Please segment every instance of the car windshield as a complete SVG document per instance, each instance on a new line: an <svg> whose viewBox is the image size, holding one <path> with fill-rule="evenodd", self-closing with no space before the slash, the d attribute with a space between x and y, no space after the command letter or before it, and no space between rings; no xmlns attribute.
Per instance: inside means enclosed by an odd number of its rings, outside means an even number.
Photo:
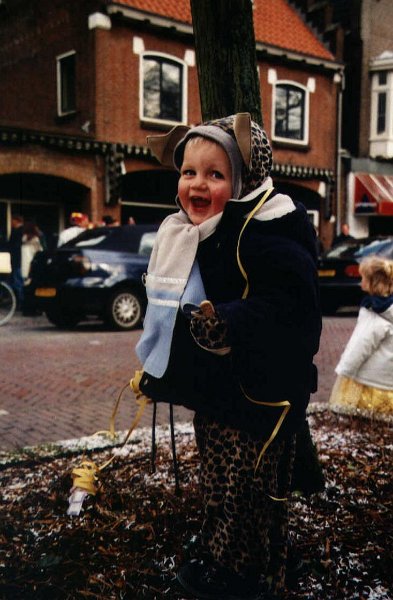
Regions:
<svg viewBox="0 0 393 600"><path fill-rule="evenodd" d="M388 257L388 258L393 257L393 238L388 238L386 239L377 239L373 240L367 239L352 240L347 242L343 242L330 250L325 254L325 257L331 259L356 259L363 258L370 255L376 254Z"/></svg>
<svg viewBox="0 0 393 600"><path fill-rule="evenodd" d="M355 243L350 241L348 242L342 243L333 248L326 253L326 258L350 258L356 256L358 252L362 250L366 242L364 241Z"/></svg>
<svg viewBox="0 0 393 600"><path fill-rule="evenodd" d="M128 225L116 227L102 227L84 231L78 236L62 246L62 248L95 248L105 250L114 250L139 254L149 256L151 252L158 227L154 225Z"/></svg>
<svg viewBox="0 0 393 600"><path fill-rule="evenodd" d="M363 258L370 255L375 254L389 258L393 256L393 239L388 239L386 240L376 240L365 246L357 251L355 255L358 258Z"/></svg>

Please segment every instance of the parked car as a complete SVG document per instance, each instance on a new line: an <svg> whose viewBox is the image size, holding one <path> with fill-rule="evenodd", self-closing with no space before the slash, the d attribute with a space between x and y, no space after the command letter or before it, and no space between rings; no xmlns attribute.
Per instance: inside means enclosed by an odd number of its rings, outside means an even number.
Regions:
<svg viewBox="0 0 393 600"><path fill-rule="evenodd" d="M371 237L350 240L341 243L324 253L318 260L318 271L320 287L322 311L326 314L334 314L341 306L358 306L364 294L360 287L359 263L367 256L376 254L393 260L393 237Z"/></svg>
<svg viewBox="0 0 393 600"><path fill-rule="evenodd" d="M110 324L115 329L130 330L139 326L143 318L147 302L142 276L146 271L158 225L128 225L113 227L101 227L85 231L77 237L55 250L40 252L33 260L29 274L30 282L26 289L26 300L27 310L37 310L45 313L50 322L61 328L73 327L87 316L96 316Z"/></svg>

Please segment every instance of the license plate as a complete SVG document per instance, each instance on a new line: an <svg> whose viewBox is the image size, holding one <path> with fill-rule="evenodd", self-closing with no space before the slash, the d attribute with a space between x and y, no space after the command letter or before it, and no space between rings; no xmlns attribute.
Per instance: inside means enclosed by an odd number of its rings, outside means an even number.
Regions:
<svg viewBox="0 0 393 600"><path fill-rule="evenodd" d="M333 277L336 275L336 271L334 270L318 270L318 275L321 277Z"/></svg>
<svg viewBox="0 0 393 600"><path fill-rule="evenodd" d="M35 291L35 296L42 297L55 297L57 292L56 288L37 288Z"/></svg>

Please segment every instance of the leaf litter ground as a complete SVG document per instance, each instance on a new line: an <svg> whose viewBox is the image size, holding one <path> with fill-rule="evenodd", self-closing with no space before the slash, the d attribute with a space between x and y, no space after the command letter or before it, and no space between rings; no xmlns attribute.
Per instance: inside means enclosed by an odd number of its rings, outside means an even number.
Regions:
<svg viewBox="0 0 393 600"><path fill-rule="evenodd" d="M177 565L193 556L201 515L201 502L198 487L198 460L191 424L176 425L176 439L181 481L181 496L176 496L168 428L159 428L157 435L158 448L155 473L151 473L149 430L136 430L130 443L119 451L115 462L103 472L102 487L97 495L86 499L79 517L67 517L71 469L80 462L81 455L51 457L33 454L18 464L3 465L0 475L1 486L0 557L0 598L8 600L123 599L160 599L179 600L187 597L175 581ZM310 425L326 478L326 491L307 498L295 494L290 505L293 537L306 565L298 580L290 582L284 600L391 600L393 561L392 429L388 424L355 417L334 414L325 410L309 415ZM100 465L110 457L113 450L89 452L89 456Z"/></svg>

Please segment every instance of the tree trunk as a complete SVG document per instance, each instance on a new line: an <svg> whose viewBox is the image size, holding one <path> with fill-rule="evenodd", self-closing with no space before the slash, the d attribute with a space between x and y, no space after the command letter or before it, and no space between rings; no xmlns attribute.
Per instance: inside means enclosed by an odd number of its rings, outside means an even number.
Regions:
<svg viewBox="0 0 393 600"><path fill-rule="evenodd" d="M261 99L257 68L252 6L251 0L190 0L193 22L202 115L204 121L225 116L239 112L249 112L254 120L262 125Z"/></svg>

